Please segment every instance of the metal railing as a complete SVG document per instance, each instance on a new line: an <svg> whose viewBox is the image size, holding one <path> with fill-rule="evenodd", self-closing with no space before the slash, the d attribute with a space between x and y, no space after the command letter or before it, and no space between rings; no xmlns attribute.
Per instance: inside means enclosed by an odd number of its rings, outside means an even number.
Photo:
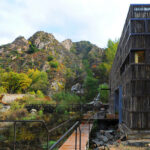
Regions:
<svg viewBox="0 0 150 150"><path fill-rule="evenodd" d="M45 129L46 129L47 133L46 131L47 135L47 150L49 150L49 137L50 133L63 126L67 124L74 119L70 119L53 128L49 130L46 125L45 121L41 120L0 120L0 122L5 122L14 123L13 132L14 132L13 137L13 150L16 150L16 124L19 123L29 123L38 122L43 124ZM66 135L68 135L74 128L70 131L70 129L66 132L67 134ZM63 139L62 137L61 142ZM57 142L56 142L57 144L59 143ZM63 137L65 138L66 136Z"/></svg>
<svg viewBox="0 0 150 150"><path fill-rule="evenodd" d="M51 113L55 112L57 107L66 106L65 109L68 111L76 111L74 112L80 111L85 112L91 110L93 110L93 105L89 104L70 104L66 105L60 104L29 104L25 106L28 111L30 111L32 109L40 110L42 107L44 110L45 111Z"/></svg>
<svg viewBox="0 0 150 150"><path fill-rule="evenodd" d="M79 150L81 150L81 132L80 123L78 120L77 123L76 121L74 125L73 123L73 126L65 133L63 133L65 134L61 136L59 140L57 140L57 142L51 146L49 150L54 150L56 147L57 149L57 147L60 143L62 141L66 138L66 136L70 134L71 132L75 130L75 150L77 150L77 142L78 138L77 140L78 135L77 137L78 127L79 129ZM90 123L92 119L92 117L90 117L87 121L86 119L86 124L90 125L88 127L89 133L89 137L90 135L90 130L91 128ZM88 148L89 146L89 141L88 143Z"/></svg>
<svg viewBox="0 0 150 150"><path fill-rule="evenodd" d="M87 124L89 124L89 139L90 137L90 127L91 129L90 123L93 117L91 117L87 120ZM88 149L89 147L89 140L88 142Z"/></svg>
<svg viewBox="0 0 150 150"><path fill-rule="evenodd" d="M45 122L42 120L0 120L0 122L5 122L14 123L14 129L13 127L14 135L13 148L13 150L16 150L16 124L19 123L25 123L25 122L29 123L38 122L43 124L45 129L46 129L47 133L47 150L48 150L49 146L49 131L47 127Z"/></svg>
<svg viewBox="0 0 150 150"><path fill-rule="evenodd" d="M70 119L66 121L57 126L53 128L48 131L50 133L59 128L65 125L74 119Z"/></svg>
<svg viewBox="0 0 150 150"><path fill-rule="evenodd" d="M77 150L77 142L78 138L77 140L78 135L77 137L78 128L79 126L79 150L81 150L81 136L80 121L76 121L69 130L62 135L56 142L57 143L53 144L49 149L49 137L50 133L61 127L65 125L74 119L70 119L53 128L49 130L46 125L45 121L41 120L0 120L0 122L8 122L12 123L10 122L14 123L14 127L13 129L14 133L13 138L14 136L13 145L13 150L16 150L16 124L19 123L29 123L38 122L43 124L45 129L46 129L47 133L47 150L52 150L57 147L60 143L62 141L73 131L75 131L75 150ZM89 118L86 123L89 124L89 135L90 133L90 122L92 119L93 118Z"/></svg>
<svg viewBox="0 0 150 150"><path fill-rule="evenodd" d="M49 150L53 150L53 149L57 148L57 147L60 143L62 141L66 138L66 136L70 135L71 132L75 130L75 150L77 150L77 129L79 126L79 138L80 136L79 141L79 150L81 150L81 135L80 122L78 121L74 124L73 125L73 126L58 139L60 140L57 140L57 142L51 146Z"/></svg>

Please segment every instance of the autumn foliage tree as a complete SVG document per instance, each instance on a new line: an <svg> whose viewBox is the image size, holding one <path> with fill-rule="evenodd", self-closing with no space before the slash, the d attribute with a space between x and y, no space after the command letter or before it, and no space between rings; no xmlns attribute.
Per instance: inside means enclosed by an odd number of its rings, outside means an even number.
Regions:
<svg viewBox="0 0 150 150"><path fill-rule="evenodd" d="M31 80L25 73L7 72L3 72L5 73L1 74L1 81L0 83L3 88L7 90L8 93L21 93L26 91L32 82L32 78Z"/></svg>
<svg viewBox="0 0 150 150"><path fill-rule="evenodd" d="M35 69L29 69L27 73L28 77L33 80L32 81L32 82L29 89L31 90L29 91L36 91L40 90L45 93L46 90L47 92L48 81L48 77L46 72L40 71L38 69L34 70Z"/></svg>

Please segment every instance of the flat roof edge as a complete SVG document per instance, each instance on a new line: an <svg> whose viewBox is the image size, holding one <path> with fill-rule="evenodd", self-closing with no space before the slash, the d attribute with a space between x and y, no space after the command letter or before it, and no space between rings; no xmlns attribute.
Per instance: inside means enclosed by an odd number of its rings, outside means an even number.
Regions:
<svg viewBox="0 0 150 150"><path fill-rule="evenodd" d="M150 4L130 4L130 6L141 6L139 5L143 6L147 6L150 5Z"/></svg>

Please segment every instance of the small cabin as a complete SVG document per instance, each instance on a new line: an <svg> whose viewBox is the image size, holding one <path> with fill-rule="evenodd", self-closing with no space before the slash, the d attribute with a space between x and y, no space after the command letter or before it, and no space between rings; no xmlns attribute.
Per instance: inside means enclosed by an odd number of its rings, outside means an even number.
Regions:
<svg viewBox="0 0 150 150"><path fill-rule="evenodd" d="M129 9L122 33L116 54L112 67L110 74L110 78L109 82L110 88L110 112L114 114L118 114L119 118L119 123L124 125L128 128L132 130L146 130L150 131L150 4L131 4Z"/></svg>

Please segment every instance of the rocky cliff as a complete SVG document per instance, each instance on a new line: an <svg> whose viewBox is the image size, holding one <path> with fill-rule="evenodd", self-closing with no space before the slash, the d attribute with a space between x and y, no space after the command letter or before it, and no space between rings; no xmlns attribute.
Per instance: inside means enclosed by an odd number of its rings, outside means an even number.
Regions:
<svg viewBox="0 0 150 150"><path fill-rule="evenodd" d="M47 72L49 81L48 93L50 95L55 91L61 90L65 88L69 88L78 81L84 80L85 72L83 63L83 59L87 59L89 62L91 67L100 63L103 55L103 50L95 45L94 45L89 42L85 41L77 42L73 42L68 39L60 43L52 34L40 31L31 36L28 40L21 36L17 38L11 43L4 45L0 46L0 68L4 68L7 71L26 72L30 69L36 69ZM66 85L67 82L67 87Z"/></svg>

